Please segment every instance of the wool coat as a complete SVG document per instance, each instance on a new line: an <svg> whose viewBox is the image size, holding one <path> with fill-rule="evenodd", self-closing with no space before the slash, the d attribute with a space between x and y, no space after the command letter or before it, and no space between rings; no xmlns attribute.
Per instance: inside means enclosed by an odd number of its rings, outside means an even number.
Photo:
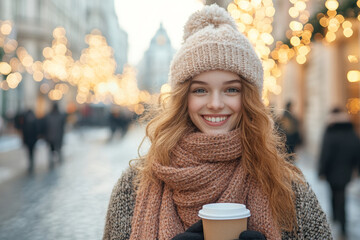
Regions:
<svg viewBox="0 0 360 240"><path fill-rule="evenodd" d="M131 222L135 205L136 193L134 183L134 179L136 176L136 169L128 168L122 175L113 189L108 207L104 232L103 236L103 240L124 240L130 238L131 228ZM332 239L331 231L325 215L319 203L315 194L308 183L304 184L294 183L293 187L296 197L296 208L298 228L298 232L282 232L282 239L301 240L317 240Z"/></svg>
<svg viewBox="0 0 360 240"><path fill-rule="evenodd" d="M350 182L353 170L360 167L360 140L357 136L350 122L337 122L331 124L327 127L323 138L323 142L320 159L319 174L321 176L325 176L330 185L339 188L344 188Z"/></svg>

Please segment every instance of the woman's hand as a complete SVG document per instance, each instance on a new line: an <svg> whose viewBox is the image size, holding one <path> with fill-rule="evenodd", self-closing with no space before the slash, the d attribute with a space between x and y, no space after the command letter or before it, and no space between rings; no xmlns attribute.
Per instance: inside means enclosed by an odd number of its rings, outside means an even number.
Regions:
<svg viewBox="0 0 360 240"><path fill-rule="evenodd" d="M202 220L200 220L191 226L183 233L177 235L171 240L204 240L203 229ZM266 238L262 233L255 231L248 230L243 232L239 235L239 240L266 240Z"/></svg>
<svg viewBox="0 0 360 240"><path fill-rule="evenodd" d="M177 235L171 240L204 240L203 229L202 220L200 220L191 226L183 233Z"/></svg>
<svg viewBox="0 0 360 240"><path fill-rule="evenodd" d="M242 232L239 237L239 240L266 240L266 238L262 233L255 231L247 230L243 232Z"/></svg>

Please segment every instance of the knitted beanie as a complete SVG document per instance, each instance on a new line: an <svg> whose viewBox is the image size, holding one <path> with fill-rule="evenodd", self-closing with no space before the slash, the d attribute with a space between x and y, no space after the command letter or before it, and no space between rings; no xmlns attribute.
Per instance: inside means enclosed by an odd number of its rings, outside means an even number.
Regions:
<svg viewBox="0 0 360 240"><path fill-rule="evenodd" d="M260 94L262 90L263 80L263 70L261 62L247 38L243 34L238 31L236 23L226 10L215 4L207 6L191 15L184 27L183 43L181 47L175 55L171 63L169 75L170 84L174 87L177 83L181 83L203 72L214 70L220 70L229 71L237 74L258 87Z"/></svg>

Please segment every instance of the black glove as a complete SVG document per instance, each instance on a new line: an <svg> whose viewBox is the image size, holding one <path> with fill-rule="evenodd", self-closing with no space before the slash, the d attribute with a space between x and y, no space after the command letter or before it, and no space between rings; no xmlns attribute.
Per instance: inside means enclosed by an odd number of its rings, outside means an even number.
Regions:
<svg viewBox="0 0 360 240"><path fill-rule="evenodd" d="M177 235L171 240L204 240L203 229L202 220L200 220L191 226L183 233Z"/></svg>
<svg viewBox="0 0 360 240"><path fill-rule="evenodd" d="M245 230L247 231L242 232L239 237L239 240L266 240L266 237L261 233L257 231Z"/></svg>

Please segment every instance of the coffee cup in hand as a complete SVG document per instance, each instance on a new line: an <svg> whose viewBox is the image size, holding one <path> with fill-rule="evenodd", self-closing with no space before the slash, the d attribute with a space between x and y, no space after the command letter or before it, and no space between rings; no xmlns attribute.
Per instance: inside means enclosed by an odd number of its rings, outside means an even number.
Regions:
<svg viewBox="0 0 360 240"><path fill-rule="evenodd" d="M250 216L250 212L245 205L236 203L213 203L211 204L207 204L203 206L198 215L202 219L203 223L204 236L205 240L229 240L238 239L241 232L247 230L247 220Z"/></svg>

